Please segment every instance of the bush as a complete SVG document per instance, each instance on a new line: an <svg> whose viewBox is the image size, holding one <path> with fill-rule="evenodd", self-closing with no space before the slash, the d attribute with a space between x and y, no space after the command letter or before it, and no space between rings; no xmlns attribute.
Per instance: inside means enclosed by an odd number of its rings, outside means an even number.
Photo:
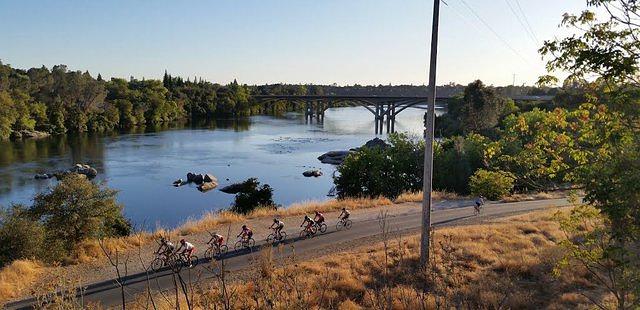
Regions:
<svg viewBox="0 0 640 310"><path fill-rule="evenodd" d="M337 193L339 198L352 197L377 197L382 196L394 199L404 192L421 190L422 184L424 142L412 140L403 134L394 134L389 137L390 146L385 148L381 147L362 148L357 152L348 156L342 165L338 167L339 176L334 179Z"/></svg>
<svg viewBox="0 0 640 310"><path fill-rule="evenodd" d="M0 209L0 268L18 259L33 258L40 258L44 251L45 229L40 223L29 218L26 214L28 212L27 208L21 205L16 205L6 210Z"/></svg>
<svg viewBox="0 0 640 310"><path fill-rule="evenodd" d="M457 136L452 138L446 139L440 143L436 143L434 150L434 163L433 186L434 190L437 190L462 194L469 194L470 190L469 185L469 178L479 169L484 167L484 151L489 140L481 135L471 134L464 137Z"/></svg>
<svg viewBox="0 0 640 310"><path fill-rule="evenodd" d="M233 212L243 214L247 214L259 208L271 208L275 209L277 207L272 199L273 195L273 189L267 184L260 186L260 183L255 178L251 178L241 183L241 190L236 194L234 203L230 210Z"/></svg>
<svg viewBox="0 0 640 310"><path fill-rule="evenodd" d="M50 193L35 195L34 204L29 211L33 219L42 222L47 232L47 238L52 242L62 241L63 246L67 253L71 252L75 244L83 240L108 237L115 237L128 235L131 231L131 225L122 213L122 206L116 202L116 191L101 186L88 180L84 177L79 175L72 175L65 177Z"/></svg>
<svg viewBox="0 0 640 310"><path fill-rule="evenodd" d="M479 169L470 178L469 186L472 194L486 197L491 200L498 200L510 193L514 186L514 178L505 172L499 171L488 171L483 169Z"/></svg>

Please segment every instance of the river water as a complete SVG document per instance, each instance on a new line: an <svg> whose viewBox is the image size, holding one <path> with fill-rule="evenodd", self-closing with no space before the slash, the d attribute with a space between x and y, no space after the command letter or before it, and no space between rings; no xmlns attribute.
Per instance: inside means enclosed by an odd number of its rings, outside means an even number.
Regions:
<svg viewBox="0 0 640 310"><path fill-rule="evenodd" d="M319 163L316 157L330 150L344 150L358 146L375 137L373 115L362 107L345 107L326 110L324 124L306 124L301 114L288 114L282 117L257 116L241 120L217 120L201 126L187 127L178 126L145 132L107 135L72 135L20 142L0 142L0 206L7 206L13 203L31 204L34 194L48 190L55 184L55 180L34 180L34 174L66 169L77 163L88 163L99 171L97 180L119 191L117 200L125 206L124 211L137 227L146 229L175 227L189 218L197 218L207 211L223 209L230 205L234 196L215 190L201 194L194 186L173 187L172 182L179 178L186 179L186 172L211 173L219 179L220 187L252 177L273 187L275 202L286 207L292 203L313 200L326 200L333 185L331 176L335 167ZM422 135L424 109L408 109L399 114L395 127L397 132L406 132L417 137ZM317 178L304 178L302 172L312 168L322 169L324 176Z"/></svg>

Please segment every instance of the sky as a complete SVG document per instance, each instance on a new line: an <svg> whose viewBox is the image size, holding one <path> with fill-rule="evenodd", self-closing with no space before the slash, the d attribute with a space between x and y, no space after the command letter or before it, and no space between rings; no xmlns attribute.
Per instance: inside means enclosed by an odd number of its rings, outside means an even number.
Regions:
<svg viewBox="0 0 640 310"><path fill-rule="evenodd" d="M226 83L235 79L246 84L280 83L313 83L347 85L407 84L420 85L427 83L430 34L433 2L428 0L135 0L72 1L68 0L0 0L0 61L18 68L25 68L65 64L72 70L88 71L94 75L100 74L105 78L115 77L160 78L165 70L176 76L191 77L196 76L213 82ZM510 85L514 83L531 85L545 72L544 63L537 51L543 41L566 35L566 31L558 28L563 12L581 12L585 7L585 0L445 0L441 7L440 40L438 52L438 84L455 83L466 84L477 78L494 85Z"/></svg>

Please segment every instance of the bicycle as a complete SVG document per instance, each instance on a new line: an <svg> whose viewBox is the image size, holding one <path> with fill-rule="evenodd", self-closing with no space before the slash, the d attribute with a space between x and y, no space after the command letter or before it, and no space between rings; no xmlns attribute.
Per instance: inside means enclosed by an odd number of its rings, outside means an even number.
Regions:
<svg viewBox="0 0 640 310"><path fill-rule="evenodd" d="M325 222L323 222L320 224L319 225L316 221L314 224L319 232L324 233L327 231L327 226Z"/></svg>
<svg viewBox="0 0 640 310"><path fill-rule="evenodd" d="M306 225L300 233L300 237L301 239L305 239L309 237L313 237L317 232L317 226L314 224L307 228L307 226Z"/></svg>
<svg viewBox="0 0 640 310"><path fill-rule="evenodd" d="M154 251L155 257L152 261L149 266L155 273L164 267L170 265L170 259L172 255L173 257L173 253L169 253L167 256L167 253L162 253L155 252Z"/></svg>
<svg viewBox="0 0 640 310"><path fill-rule="evenodd" d="M228 252L228 246L225 244L219 245L215 244L211 244L207 249L205 252L204 257L207 259L212 260L215 258L220 257Z"/></svg>
<svg viewBox="0 0 640 310"><path fill-rule="evenodd" d="M474 207L474 216L478 216L480 214L483 207L484 206L480 204L476 204Z"/></svg>
<svg viewBox="0 0 640 310"><path fill-rule="evenodd" d="M274 232L268 235L267 239L266 237L266 242L270 244L273 244L281 242L285 241L287 236L286 232L282 231L283 230L279 231L276 235L274 228Z"/></svg>
<svg viewBox="0 0 640 310"><path fill-rule="evenodd" d="M173 261L172 268L175 273L180 272L183 267L191 268L195 267L198 263L199 258L195 255L191 255L191 265L189 265L189 261L186 254L184 253L177 253L173 255L175 257L175 261Z"/></svg>
<svg viewBox="0 0 640 310"><path fill-rule="evenodd" d="M251 237L247 238L243 238L241 237L234 245L234 250L238 251L239 250L246 249L250 249L251 250L255 245L255 240Z"/></svg>
<svg viewBox="0 0 640 310"><path fill-rule="evenodd" d="M351 229L353 223L350 219L346 218L341 218L336 224L336 230L340 231L340 230L344 229L348 230Z"/></svg>

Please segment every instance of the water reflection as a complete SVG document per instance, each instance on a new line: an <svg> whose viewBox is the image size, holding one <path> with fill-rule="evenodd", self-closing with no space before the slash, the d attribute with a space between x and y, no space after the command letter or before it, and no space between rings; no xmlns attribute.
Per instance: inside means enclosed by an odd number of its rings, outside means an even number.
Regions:
<svg viewBox="0 0 640 310"><path fill-rule="evenodd" d="M118 200L125 205L125 213L138 224L146 223L148 229L156 225L175 226L189 217L199 217L203 212L228 207L234 196L215 191L204 194L189 186L178 188L171 187L173 180L184 177L187 172L210 172L217 176L222 186L256 176L261 182L268 183L275 189L274 197L276 202L285 205L298 201L327 199L326 194L332 186L331 174L335 167L319 163L317 156L329 150L342 150L358 146L374 137L373 116L363 107L328 109L323 124L306 124L301 114L288 114L278 117L259 116L241 120L229 119L204 120L190 125L179 123L138 128L125 132L102 135L86 134L50 137L46 139L17 142L0 142L0 206L13 202L30 204L33 194L47 190L56 180L34 180L33 176L37 173L66 169L76 163L88 163L99 171L97 180L106 182L108 186L119 190ZM397 131L406 131L419 136L422 132L422 117L424 110L408 109L399 115L396 125ZM300 174L310 167L322 168L326 174L320 178L305 178Z"/></svg>

